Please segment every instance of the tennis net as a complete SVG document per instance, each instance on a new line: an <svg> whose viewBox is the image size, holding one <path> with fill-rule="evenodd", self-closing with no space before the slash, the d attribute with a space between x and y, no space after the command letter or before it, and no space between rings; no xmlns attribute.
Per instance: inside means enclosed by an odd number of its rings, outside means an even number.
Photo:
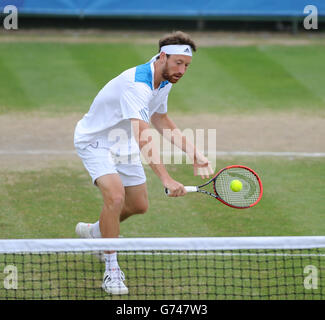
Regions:
<svg viewBox="0 0 325 320"><path fill-rule="evenodd" d="M0 269L2 278L0 282L0 300L13 299L65 299L154 300L158 299L181 300L271 299L325 299L325 263L325 237L223 237L213 238L130 238L108 239L38 239L0 240ZM108 295L101 287L105 265L99 257L103 250L118 250L118 263L126 276L125 283L130 291L127 295Z"/></svg>

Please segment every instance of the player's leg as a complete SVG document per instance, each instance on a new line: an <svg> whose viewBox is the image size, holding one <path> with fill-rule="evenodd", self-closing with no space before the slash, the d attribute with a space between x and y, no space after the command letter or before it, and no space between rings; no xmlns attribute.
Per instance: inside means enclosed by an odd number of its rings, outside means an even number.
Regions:
<svg viewBox="0 0 325 320"><path fill-rule="evenodd" d="M147 200L147 192L145 183L146 179L141 162L131 164L125 164L119 165L117 170L116 165L110 165L115 161L109 161L111 156L110 152L102 148L88 148L85 150L78 150L78 153L81 157L86 168L90 174L94 183L98 186L102 193L104 201L104 205L100 216L100 220L94 224L78 223L76 227L76 233L80 236L86 238L113 237L117 237L119 233L119 222L136 213L142 213L146 211L148 205ZM104 254L106 269L104 276L103 289L107 292L115 294L127 294L128 290L123 282L125 278L123 273L118 266L116 252L108 252ZM125 201L126 193L129 200Z"/></svg>
<svg viewBox="0 0 325 320"><path fill-rule="evenodd" d="M138 214L142 214L146 212L148 208L148 198L147 187L146 183L134 186L129 186L124 188L125 196L124 204L119 218L120 222L121 222L133 215ZM93 223L86 223L82 222L78 223L76 228L76 232L80 237L87 238L99 238L103 237L101 233L100 221ZM103 208L102 214L105 214Z"/></svg>
<svg viewBox="0 0 325 320"><path fill-rule="evenodd" d="M106 198L100 219L100 226L102 237L120 234L119 233L119 228L112 228L110 224L112 223L116 225L120 222L135 214L140 214L146 212L148 205L147 192L146 183L134 186L129 186L124 188L125 200L120 198L121 193L115 194L110 191L105 188L102 192L105 199ZM105 291L114 294L128 294L128 289L124 283L125 277L123 272L121 271L117 261L117 252L108 252L104 254L106 269L102 286ZM122 209L119 216L111 215L112 211L116 212L121 208L122 200L124 200ZM104 182L105 178L97 183L100 189L102 188L101 184ZM120 184L118 190L120 190Z"/></svg>
<svg viewBox="0 0 325 320"><path fill-rule="evenodd" d="M125 199L123 208L120 217L120 222L124 221L126 219L135 214L142 214L146 212L148 208L148 198L147 187L146 183L143 183L143 184L132 186L125 187Z"/></svg>
<svg viewBox="0 0 325 320"><path fill-rule="evenodd" d="M117 195L112 193L112 190L107 190L109 195L114 195L114 199L113 202L118 206L121 202L121 197L120 199L122 184L124 187L123 208L120 212L120 222L135 214L146 213L148 206L148 197L145 173L139 156L132 156L130 162L125 163L116 161L115 166L120 179L119 184L119 191ZM107 237L100 233L104 228L111 228L105 223L104 227L101 223L96 222L95 224L87 225L92 237ZM105 180L105 176L97 180L97 186L101 189L100 183ZM105 207L102 212L103 218L100 220L104 220L108 221L110 219L105 219ZM105 193L101 190L104 196ZM113 201L111 200L107 199L111 202Z"/></svg>
<svg viewBox="0 0 325 320"><path fill-rule="evenodd" d="M115 162L112 158L110 151L105 148L100 148L96 145L90 145L84 149L77 149L78 153L82 160L85 167L89 173L94 184L98 186L103 196L104 204L100 215L100 219L98 225L97 235L92 235L90 231L89 224L82 223L78 223L76 227L76 233L83 238L90 238L99 236L108 237L117 237L119 233L119 221L121 212L123 208L125 192L123 185L116 169ZM105 263L105 269L103 285L102 286L105 291L112 294L125 294L129 292L123 281L125 278L123 273L118 266L116 252L104 253Z"/></svg>
<svg viewBox="0 0 325 320"><path fill-rule="evenodd" d="M96 181L96 183L102 194L104 203L100 216L99 222L100 230L101 234L103 238L115 238L119 236L119 228L120 216L124 206L125 192L124 187L120 178L118 174L110 174L99 177Z"/></svg>
<svg viewBox="0 0 325 320"><path fill-rule="evenodd" d="M81 158L85 167L91 176L93 184L98 187L98 183L101 183L102 187L101 193L102 192L104 200L104 205L101 214L103 217L102 221L109 220L113 220L111 225L105 223L104 229L111 228L111 230L105 231L116 235L118 231L116 225L116 221L114 224L114 220L121 212L119 206L122 205L124 197L124 189L119 178L114 161L109 150L105 148L93 147L93 145L89 145L86 149L78 149L77 147L78 154ZM100 229L100 219L97 222L93 224L81 222L78 223L75 230L77 235L82 238L98 238L102 237ZM112 205L118 208L115 213L111 215L106 215L107 207L111 207Z"/></svg>
<svg viewBox="0 0 325 320"><path fill-rule="evenodd" d="M145 176L142 166L137 165L135 166L127 166L123 168L119 167L118 184L116 180L113 184L113 180L104 176L97 180L97 185L103 194L104 202L104 207L101 214L100 221L100 229L103 237L118 236L119 232L119 222L124 220L134 214L144 213L148 207L148 203L147 188L145 182ZM104 253L106 268L102 287L106 292L116 294L124 294L128 293L128 290L124 283L125 278L123 273L120 269L117 262L117 256L116 252ZM117 229L106 224L112 223L112 219L115 226L118 225ZM119 209L119 215L108 215L113 212L116 213ZM119 187L114 188L114 184ZM107 189L105 186L107 183Z"/></svg>
<svg viewBox="0 0 325 320"><path fill-rule="evenodd" d="M110 174L99 177L96 181L96 183L102 194L104 203L103 208L101 212L99 221L100 231L103 238L115 238L119 236L119 232L120 216L124 205L125 191L121 180L118 174ZM107 292L113 294L128 294L128 289L124 283L125 277L118 264L117 257L117 253L114 251L104 251L105 270L102 287Z"/></svg>

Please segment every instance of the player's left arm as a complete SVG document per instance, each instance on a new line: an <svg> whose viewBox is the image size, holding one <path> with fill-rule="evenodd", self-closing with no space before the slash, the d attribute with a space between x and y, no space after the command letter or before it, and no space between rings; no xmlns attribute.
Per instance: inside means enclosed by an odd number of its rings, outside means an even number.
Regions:
<svg viewBox="0 0 325 320"><path fill-rule="evenodd" d="M195 145L183 135L181 131L172 120L167 113L159 113L155 112L151 117L151 121L152 125L156 128L158 132L183 151L188 155L193 162L194 170L194 175L199 175L203 178L208 178L214 172L209 161L201 152L199 152Z"/></svg>

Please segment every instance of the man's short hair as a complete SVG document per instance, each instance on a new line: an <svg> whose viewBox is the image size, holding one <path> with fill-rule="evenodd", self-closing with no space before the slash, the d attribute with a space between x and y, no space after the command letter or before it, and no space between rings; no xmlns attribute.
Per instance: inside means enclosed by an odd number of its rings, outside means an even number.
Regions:
<svg viewBox="0 0 325 320"><path fill-rule="evenodd" d="M166 35L161 39L159 41L159 51L157 52L160 52L161 47L167 45L181 44L186 45L190 45L193 51L196 51L196 47L197 49L195 42L191 39L189 35L181 31L176 31L174 32Z"/></svg>

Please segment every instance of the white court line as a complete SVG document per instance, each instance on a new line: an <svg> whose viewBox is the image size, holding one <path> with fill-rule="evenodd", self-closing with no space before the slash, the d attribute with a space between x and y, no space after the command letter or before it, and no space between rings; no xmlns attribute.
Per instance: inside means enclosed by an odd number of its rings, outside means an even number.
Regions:
<svg viewBox="0 0 325 320"><path fill-rule="evenodd" d="M204 253L198 252L199 253L191 252L140 252L134 251L136 252L119 252L119 255L143 255L154 256L158 255L167 256L174 256L172 255L179 256L230 256L228 257L235 256L246 256L265 257L269 257L267 256L274 257L325 257L325 254L307 254L309 253L304 254L300 254L280 253L233 253L211 252L202 252Z"/></svg>
<svg viewBox="0 0 325 320"><path fill-rule="evenodd" d="M307 152L251 152L239 151L236 151L232 152L216 152L216 155L223 156L227 155L246 156L266 156L285 157L325 157L325 153L319 152L315 152L311 153Z"/></svg>
<svg viewBox="0 0 325 320"><path fill-rule="evenodd" d="M0 150L0 155L55 155L76 154L77 154L76 151L72 150L47 150L43 149L45 150Z"/></svg>
<svg viewBox="0 0 325 320"><path fill-rule="evenodd" d="M258 157L263 156L284 157L307 157L316 158L325 157L325 152L270 152L242 151L214 151L208 150L205 154L211 155L213 154L217 156L241 156ZM0 150L0 155L70 155L77 154L75 150L51 150L41 149L39 150ZM174 152L172 153L164 151L166 152L161 152L161 154L167 156L172 155L179 155L183 152Z"/></svg>
<svg viewBox="0 0 325 320"><path fill-rule="evenodd" d="M294 254L286 253L234 253L212 252L162 252L158 250L158 251L147 252L143 251L119 251L118 255L123 256L177 256L200 257L207 257L211 256L216 257L218 256L223 257L234 257L238 256L247 257L294 257L300 258L302 257L319 258L325 258L325 254L309 253ZM103 251L89 251L85 249L85 251L77 252L69 252L71 251L63 252L15 252L15 254L24 254L39 255L58 254L56 255L82 256L86 254L94 255L104 262Z"/></svg>

